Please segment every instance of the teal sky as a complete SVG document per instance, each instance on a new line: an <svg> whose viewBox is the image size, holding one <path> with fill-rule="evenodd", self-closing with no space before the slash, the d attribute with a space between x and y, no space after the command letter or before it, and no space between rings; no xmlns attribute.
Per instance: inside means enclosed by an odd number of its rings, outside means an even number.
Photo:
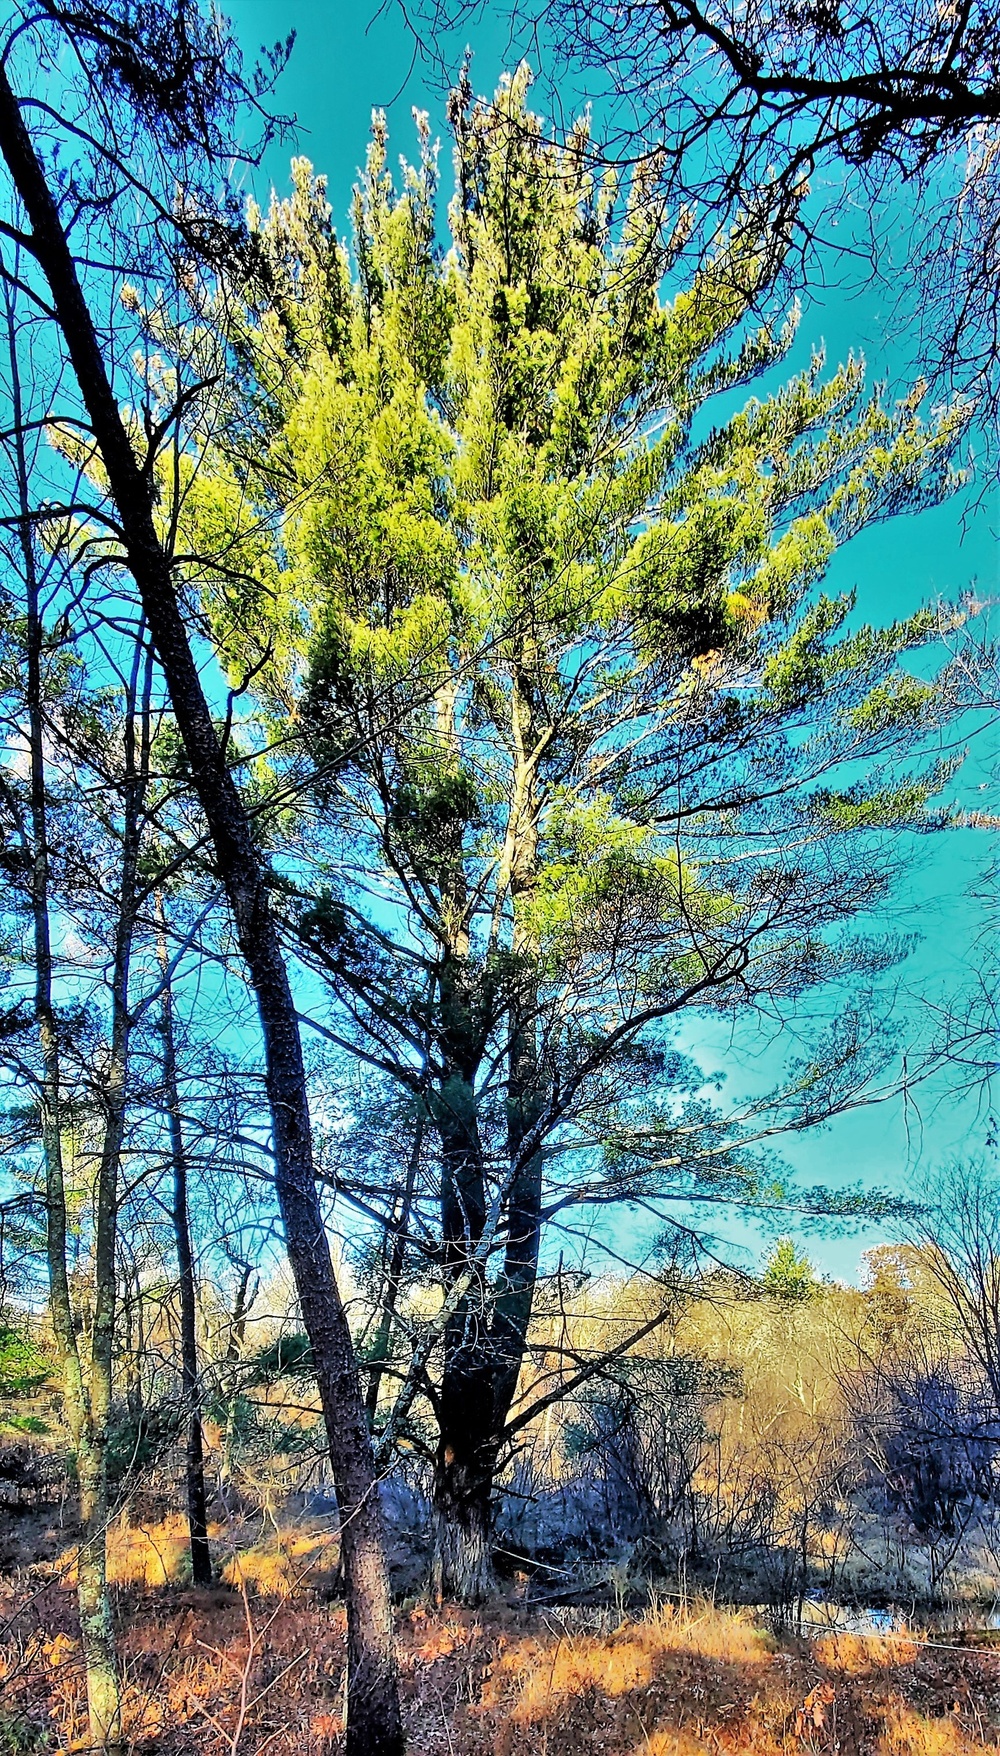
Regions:
<svg viewBox="0 0 1000 1756"><path fill-rule="evenodd" d="M254 190L265 201L270 182L284 192L291 153L303 152L326 177L337 226L345 231L351 188L364 155L371 112L377 106L389 112L391 160L413 149L412 107L429 109L433 130L442 131L437 70L421 52L395 0L376 11L378 0L230 0L225 7L247 58L295 29L297 41L274 102L297 119L292 139L271 149ZM828 590L856 589L859 616L876 623L891 620L936 597L955 598L973 585L981 599L1000 596L1000 496L979 481L973 491L918 517L900 518L864 533L838 552L828 578ZM870 1181L908 1191L943 1158L983 1144L978 1101L956 1096L955 1081L944 1076L912 1097L856 1112L818 1133L784 1144L783 1153L808 1184ZM990 856L987 836L958 829L939 836L910 838L905 876L895 901L890 924L921 935L919 947L903 969L904 980L920 995L931 1000L961 985L983 957L981 908L970 895ZM853 284L857 278L831 250L819 265L823 283L807 291L795 354L783 374L804 362L813 344L825 342L829 364L835 365L851 350L864 352L872 377L903 385L913 376L913 333L900 318L892 275L883 290ZM478 90L491 90L499 73L515 59L505 16L487 3L462 35L434 46L443 60L455 67L467 42L473 51L473 82ZM776 1047L744 1032L736 1045L713 1029L695 1030L685 1040L713 1066L723 1066L737 1091L770 1083ZM809 1242L808 1248L826 1272L853 1279L860 1250L879 1238L874 1232ZM992 751L980 740L952 794L983 808ZM585 90L564 95L565 110L574 110ZM742 1230L747 1247L756 1254L761 1241Z"/></svg>

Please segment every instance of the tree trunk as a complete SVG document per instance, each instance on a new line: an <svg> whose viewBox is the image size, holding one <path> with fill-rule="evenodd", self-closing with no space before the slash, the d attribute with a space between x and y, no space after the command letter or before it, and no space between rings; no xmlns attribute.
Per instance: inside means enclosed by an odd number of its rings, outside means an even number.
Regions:
<svg viewBox="0 0 1000 1756"><path fill-rule="evenodd" d="M380 1386L384 1367L390 1356L392 1333L405 1258L413 1197L423 1140L424 1122L422 1113L418 1113L415 1124L414 1138L407 1166L406 1179L399 1211L390 1229L391 1243L386 1267L385 1286L380 1315L367 1360L370 1375L365 1399L366 1413L373 1432L378 1408Z"/></svg>
<svg viewBox="0 0 1000 1756"><path fill-rule="evenodd" d="M180 1325L182 1398L186 1425L186 1495L193 1584L200 1587L212 1584L211 1556L208 1538L201 1403L200 1405L196 1317L197 1309L195 1274L188 1210L188 1164L180 1111L166 921L162 893L156 895L157 950L162 973L161 1030L163 1045L164 1097L168 1123L173 1184L172 1219L177 1260Z"/></svg>
<svg viewBox="0 0 1000 1756"><path fill-rule="evenodd" d="M482 1601L494 1588L490 1526L490 1498L495 1458L491 1457L493 1434L492 1364L488 1347L486 1265L476 1255L486 1227L485 1176L475 1105L474 1074L471 1064L459 1065L455 1059L435 1100L442 1147L442 1230L445 1270L453 1282L473 1268L470 1283L449 1319L444 1332L444 1358L438 1406L439 1434L432 1493L433 1525L432 1587L438 1602L444 1597L470 1602ZM443 981L442 1012L453 1051L462 1039L465 1008Z"/></svg>
<svg viewBox="0 0 1000 1756"><path fill-rule="evenodd" d="M27 620L26 686L30 772L31 888L35 970L35 1008L42 1062L40 1116L45 1176L46 1246L50 1313L62 1380L64 1406L76 1458L84 1539L78 1552L78 1604L91 1745L97 1750L115 1751L120 1735L120 1698L113 1621L106 1576L106 1473L103 1454L94 1441L90 1398L84 1376L73 1310L67 1262L68 1219L62 1146L60 1049L52 989L52 963L49 912L49 858L41 666L43 638L36 559L30 513L15 316L8 286L6 290L14 425L14 439L21 518L20 537L25 577Z"/></svg>
<svg viewBox="0 0 1000 1756"><path fill-rule="evenodd" d="M512 946L515 958L508 1053L508 1181L504 1203L506 1245L502 1278L487 1312L485 1283L473 1289L448 1331L440 1397L440 1436L434 1479L434 1584L436 1593L476 1602L494 1589L492 1530L493 1488L504 1428L517 1387L526 1344L538 1268L543 1158L535 1136L543 1101L538 1045L537 945L524 929L517 907L530 900L537 869L537 761L545 742L536 728L531 688L524 663L513 678L511 727L514 762L512 795L500 888L508 884L515 912ZM459 1218L479 1212L468 1197L459 1201ZM469 1168L464 1169L465 1183L471 1186ZM445 1243L450 1244L446 1210Z"/></svg>
<svg viewBox="0 0 1000 1756"><path fill-rule="evenodd" d="M75 1444L83 1536L77 1555L79 1620L86 1678L90 1746L109 1755L123 1750L119 1683L114 1628L106 1574L106 1539L109 1511L105 1440L107 1428L95 1437L84 1430Z"/></svg>
<svg viewBox="0 0 1000 1756"><path fill-rule="evenodd" d="M84 1536L78 1560L80 1621L87 1666L92 1740L95 1724L101 1728L102 1747L117 1747L120 1737L118 1687L113 1665L114 1641L106 1578L106 1536L109 1514L107 1447L113 1392L113 1363L116 1313L119 1176L127 1094L132 1017L129 1008L129 983L136 911L138 864L144 803L148 781L149 727L152 662L139 629L125 707L122 853L113 960L111 1049L103 1094L105 1118L95 1197L95 1306L88 1377L89 1409L86 1438L79 1454L80 1504ZM140 745L137 753L135 736L137 708L140 712ZM145 677L139 702L139 673L144 661Z"/></svg>
<svg viewBox="0 0 1000 1756"><path fill-rule="evenodd" d="M488 1375L479 1369L480 1386L487 1394L481 1411L465 1406L471 1417L464 1424L451 1418L452 1410L442 1410L442 1432L435 1463L433 1506L433 1542L432 1589L436 1603L446 1598L473 1605L489 1600L496 1588L493 1554L492 1499L497 1456L492 1446L492 1398L488 1397ZM469 1430L474 1422L478 1430L475 1435ZM451 1386L455 1383L454 1373L448 1375Z"/></svg>
<svg viewBox="0 0 1000 1756"><path fill-rule="evenodd" d="M314 1358L340 1512L348 1617L348 1671L347 1756L397 1756L403 1747L388 1574L371 1444L346 1315L337 1288L315 1180L306 1080L296 1009L268 896L267 876L217 734L179 610L170 561L156 533L146 478L139 467L117 405L57 206L6 75L0 68L0 147L32 228L30 248L47 281L58 324L81 391L122 530L126 562L136 582L213 846L258 1007L263 1037L278 1200L297 1291Z"/></svg>

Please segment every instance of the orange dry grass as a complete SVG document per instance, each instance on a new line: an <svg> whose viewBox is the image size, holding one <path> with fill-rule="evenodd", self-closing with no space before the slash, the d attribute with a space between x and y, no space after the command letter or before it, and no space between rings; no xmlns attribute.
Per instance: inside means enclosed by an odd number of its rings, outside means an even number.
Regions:
<svg viewBox="0 0 1000 1756"><path fill-rule="evenodd" d="M420 1756L668 1756L996 1756L1000 1741L1000 1657L979 1648L941 1650L902 1635L873 1640L834 1634L814 1642L773 1640L746 1615L711 1609L686 1615L664 1610L606 1634L586 1625L586 1613L554 1612L536 1620L503 1606L488 1614L411 1612L400 1624L400 1655L410 1746ZM344 1621L342 1607L319 1604L314 1595L267 1598L220 1588L211 1592L130 1593L120 1604L127 1741L134 1756L224 1756L237 1724L241 1691L250 1704L236 1756L336 1756L343 1744ZM64 1749L85 1734L83 1688L71 1593L53 1586L24 1606L23 1626L7 1647L4 1670L4 1707L22 1712Z"/></svg>
<svg viewBox="0 0 1000 1756"><path fill-rule="evenodd" d="M832 1633L815 1639L810 1648L822 1666L846 1674L865 1675L913 1664L919 1652L919 1641L904 1631L895 1631L887 1635L865 1636L847 1632Z"/></svg>
<svg viewBox="0 0 1000 1756"><path fill-rule="evenodd" d="M301 1524L278 1530L251 1548L236 1552L222 1570L222 1578L226 1583L238 1588L246 1587L261 1595L287 1599L306 1586L314 1590L318 1584L325 1584L335 1569L339 1554L339 1536L326 1525Z"/></svg>
<svg viewBox="0 0 1000 1756"><path fill-rule="evenodd" d="M501 1655L482 1698L485 1706L506 1702L515 1722L536 1723L563 1701L591 1692L611 1699L650 1690L667 1654L694 1654L701 1658L738 1662L751 1668L765 1661L774 1644L766 1634L740 1614L723 1615L714 1610L683 1617L669 1608L649 1619L629 1625L611 1636L561 1634L554 1643L548 1629L533 1639L526 1637ZM517 1693L510 1702L512 1681Z"/></svg>
<svg viewBox="0 0 1000 1756"><path fill-rule="evenodd" d="M312 1589L329 1583L339 1555L339 1537L321 1520L272 1529L256 1542L243 1529L211 1524L209 1531L224 1583L240 1590L244 1586L261 1596L288 1598L305 1587ZM145 1524L118 1522L109 1527L107 1539L107 1576L112 1586L150 1591L167 1586L183 1585L189 1578L189 1540L186 1520L178 1514ZM61 1580L74 1589L77 1581L75 1549L67 1549L56 1563Z"/></svg>
<svg viewBox="0 0 1000 1756"><path fill-rule="evenodd" d="M133 1524L120 1521L109 1526L107 1537L107 1565L109 1581L115 1586L153 1589L178 1583L183 1579L188 1553L187 1522L178 1514L147 1524ZM57 1562L60 1575L67 1585L76 1586L75 1549L67 1549Z"/></svg>

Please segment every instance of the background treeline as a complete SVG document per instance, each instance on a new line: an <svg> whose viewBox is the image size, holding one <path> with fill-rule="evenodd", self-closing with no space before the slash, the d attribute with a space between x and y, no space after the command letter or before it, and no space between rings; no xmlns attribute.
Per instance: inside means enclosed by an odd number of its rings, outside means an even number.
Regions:
<svg viewBox="0 0 1000 1756"><path fill-rule="evenodd" d="M584 1389L560 1391L528 1426L498 1485L493 1539L502 1588L531 1602L644 1601L649 1591L686 1601L706 1593L799 1613L807 1595L855 1605L971 1608L994 1597L1000 1538L1000 1412L951 1279L973 1292L964 1264L928 1242L883 1246L868 1253L860 1289L822 1281L788 1239L778 1241L759 1279L722 1270L674 1280L672 1318L639 1344L614 1352L661 1303L662 1292L640 1279L560 1277L532 1326L516 1408L565 1383L567 1359L601 1365ZM337 1592L337 1524L306 1337L297 1329L288 1281L279 1275L268 1282L201 1284L198 1331L206 1496L215 1572L230 1583L278 1594ZM190 1537L181 1512L187 1456L180 1311L169 1263L148 1262L115 1367L127 1390L109 1436L109 1472L124 1517L110 1527L110 1568L117 1585L182 1584L191 1571ZM72 1460L54 1387L51 1342L43 1322L4 1330L2 1368L8 1406L2 1472L9 1561L25 1561L55 1503L72 1501ZM420 1595L432 1552L433 1424L417 1423L384 1490L395 1591ZM351 1305L361 1356L379 1315L358 1287ZM952 1185L983 1194L983 1173L956 1173Z"/></svg>

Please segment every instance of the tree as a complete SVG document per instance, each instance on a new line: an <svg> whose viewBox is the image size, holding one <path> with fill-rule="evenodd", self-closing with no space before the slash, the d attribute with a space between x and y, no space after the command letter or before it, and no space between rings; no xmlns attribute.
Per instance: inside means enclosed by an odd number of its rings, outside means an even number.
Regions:
<svg viewBox="0 0 1000 1756"><path fill-rule="evenodd" d="M542 47L552 66L553 111L558 114L561 81L582 68L603 119L606 156L624 162L656 148L673 195L719 215L730 214L760 193L794 217L808 272L841 248L898 299L899 328L910 332L923 368L981 398L981 418L995 450L996 373L1000 355L996 291L1000 269L1000 199L993 134L1000 115L1000 23L989 7L975 4L945 12L930 0L871 8L777 0L741 7L727 0L641 0L626 7L565 0L512 0L509 9L514 39ZM467 0L427 0L416 12L419 46L433 63L437 44L474 11ZM802 187L813 178L817 198L801 206Z"/></svg>
<svg viewBox="0 0 1000 1756"><path fill-rule="evenodd" d="M127 630L118 686L97 691L81 687L58 630L45 626L46 607L65 585L66 555L57 542L47 554L38 541L31 499L32 402L23 389L18 317L25 304L7 276L10 502L5 578L8 593L3 634L4 714L28 761L26 778L7 772L0 785L6 860L14 913L31 919L33 1014L39 1061L26 1046L34 1032L18 1005L8 1017L4 1045L33 1096L43 1161L45 1237L50 1319L79 1486L82 1539L78 1556L78 1595L91 1733L95 1745L117 1747L121 1738L119 1694L105 1556L108 1515L108 1447L112 1417L120 1169L131 1078L132 1017L128 997L137 923L139 853L145 830L149 772L151 664L141 624ZM90 899L108 953L102 967L111 1010L92 1035L93 1019L79 998L68 1006L53 947L62 912L78 903L87 856L104 887ZM104 792L103 810L83 812L63 766L83 761ZM74 1284L74 1225L83 1233L92 1271L82 1292ZM81 1139L78 1166L67 1167L68 1131L73 1116ZM53 841L70 843L53 860Z"/></svg>
<svg viewBox="0 0 1000 1756"><path fill-rule="evenodd" d="M921 1265L945 1299L954 1326L969 1358L973 1361L992 1398L991 1420L1000 1423L1000 1178L985 1156L948 1164L927 1180L923 1191L925 1202L908 1227L911 1241L921 1247Z"/></svg>
<svg viewBox="0 0 1000 1756"><path fill-rule="evenodd" d="M812 1298L820 1288L809 1258L804 1254L798 1255L792 1238L786 1237L778 1240L767 1261L760 1283L768 1295L776 1299L797 1301Z"/></svg>
<svg viewBox="0 0 1000 1756"><path fill-rule="evenodd" d="M181 385L166 424L129 427L112 386L116 364L114 323L106 307L104 346L91 302L108 299L108 279L86 273L89 262L112 262L119 278L128 265L166 279L185 250L197 256L215 230L198 224L199 188L191 170L195 154L212 168L229 152L226 129L239 103L258 99L264 84L243 81L233 49L215 23L187 7L111 5L17 14L0 82L0 150L15 200L3 229L21 253L17 273L5 272L10 285L31 283L30 298L51 318L50 345L65 359L79 390L81 421L107 485L115 540L104 564L126 570L135 582L153 647L161 667L257 1001L264 1044L278 1196L304 1320L311 1338L341 1511L348 1600L349 1689L348 1750L392 1754L401 1747L390 1599L371 1450L348 1328L333 1270L314 1178L308 1098L295 1004L270 905L268 873L203 688L180 605L170 527L156 518L150 491L159 454L171 444L186 393ZM125 186L147 219L127 240L114 226L115 201ZM63 136L73 168L67 185L54 157L50 132ZM89 248L73 256L78 225L89 226ZM48 78L41 110L24 93ZM59 63L66 49L79 72L76 86ZM110 1722L95 1723L95 1741L108 1742ZM186 200L173 199L178 178Z"/></svg>
<svg viewBox="0 0 1000 1756"><path fill-rule="evenodd" d="M172 1217L178 1269L181 1345L182 1394L187 1425L186 1462L187 1507L193 1583L197 1585L210 1585L212 1575L207 1523L203 1441L197 1338L197 1290L189 1211L189 1163L180 1104L171 971L164 904L161 892L156 898L158 958L162 974L161 1025L163 1044L163 1079L173 1181Z"/></svg>
<svg viewBox="0 0 1000 1756"><path fill-rule="evenodd" d="M876 1335L874 1354L843 1383L854 1434L870 1489L874 1488L884 1510L904 1521L904 1539L927 1547L931 1600L937 1604L943 1579L972 1523L995 1501L997 1447L1000 1430L978 1360L964 1349L956 1349L946 1327L935 1321L933 1307L925 1306L918 1321Z"/></svg>
<svg viewBox="0 0 1000 1756"><path fill-rule="evenodd" d="M449 109L457 163L447 256L438 249L435 154L423 123L421 161L393 188L380 119L355 207L356 275L332 230L323 185L297 160L294 195L254 222L259 261L244 283L245 320L222 313L251 398L184 486L193 575L229 677L253 678L265 746L290 798L303 798L298 846L283 879L283 929L331 992L321 1035L401 1085L423 1119L419 1212L436 1190L436 1241L415 1224L413 1241L441 1282L444 1305L403 1368L402 1411L418 1391L434 1408L437 1571L441 1588L476 1597L490 1587L490 1494L499 1462L534 1408L513 1410L540 1268L543 1229L590 1204L781 1199L745 1128L720 1125L699 1074L671 1043L671 1022L688 1009L785 1004L847 970L872 979L894 952L836 934L888 888L894 832L928 825L927 802L948 771L932 761L901 766L948 710L948 684L917 682L898 661L940 628L936 609L886 630L844 630L853 603L815 590L836 544L870 520L935 501L955 482L948 462L968 416L956 406L922 423L914 395L891 412L865 393L857 361L823 379L821 362L713 430L701 413L714 392L737 389L783 358L795 321L747 328L775 266L771 225L744 215L689 284L662 294L684 232L667 226L653 165L641 166L624 198L591 170L586 124L553 145L527 107L524 68L484 105L463 84ZM863 1027L839 1018L836 1049L803 1064L770 1114L802 1127L845 1102L868 1052Z"/></svg>

